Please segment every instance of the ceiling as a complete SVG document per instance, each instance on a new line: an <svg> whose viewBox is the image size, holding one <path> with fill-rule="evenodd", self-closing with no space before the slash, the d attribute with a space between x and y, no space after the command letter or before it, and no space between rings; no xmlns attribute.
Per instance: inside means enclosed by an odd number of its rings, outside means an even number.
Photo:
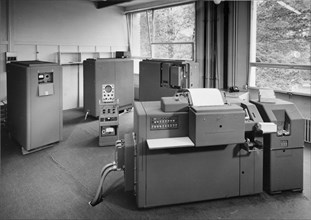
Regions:
<svg viewBox="0 0 311 220"><path fill-rule="evenodd" d="M133 6L144 3L153 2L157 0L132 0L132 1L120 4L119 5L119 6L126 7Z"/></svg>
<svg viewBox="0 0 311 220"><path fill-rule="evenodd" d="M133 6L145 3L157 1L155 0L89 0L93 2L97 8L102 8L114 5L123 6L121 7L126 7Z"/></svg>

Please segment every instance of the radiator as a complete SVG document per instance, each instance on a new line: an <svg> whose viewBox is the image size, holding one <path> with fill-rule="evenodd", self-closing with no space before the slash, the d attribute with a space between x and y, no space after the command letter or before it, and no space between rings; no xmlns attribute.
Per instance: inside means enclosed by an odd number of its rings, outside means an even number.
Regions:
<svg viewBox="0 0 311 220"><path fill-rule="evenodd" d="M306 119L305 122L305 133L304 137L305 135L304 141L310 143L311 143L311 119Z"/></svg>

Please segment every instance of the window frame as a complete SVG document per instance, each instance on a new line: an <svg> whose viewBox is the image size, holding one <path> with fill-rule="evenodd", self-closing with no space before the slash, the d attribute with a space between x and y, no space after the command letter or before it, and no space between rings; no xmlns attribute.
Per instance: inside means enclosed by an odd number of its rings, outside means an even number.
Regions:
<svg viewBox="0 0 311 220"><path fill-rule="evenodd" d="M191 55L192 59L189 61L195 61L196 59L196 31L197 27L196 10L196 1L191 1L189 2L173 4L172 4L165 6L148 8L148 9L139 10L132 12L127 12L128 16L132 16L135 13L143 13L143 11L146 15L148 31L148 35L150 52L151 56L150 57L144 56L132 56L133 59L161 59L153 57L153 55L152 46L157 45L183 45L188 44L186 45L191 45ZM152 13L152 20L151 22L153 26L154 18L154 13L156 10L160 10L165 8L169 8L176 7L184 5L190 5L192 4L194 8L194 27L195 31L194 32L194 36L192 41L184 41L164 42L158 42L154 41L153 36L154 38L154 34L151 34L150 22L149 19L148 12L151 11ZM174 58L165 58L163 59L173 60L177 60ZM128 27L129 28L133 26L131 23ZM132 32L133 30L129 31Z"/></svg>
<svg viewBox="0 0 311 220"><path fill-rule="evenodd" d="M250 32L251 30L250 37L250 56L249 69L248 84L250 88L259 88L257 87L256 86L256 67L272 68L281 69L303 70L307 70L311 71L311 65L295 64L285 63L279 64L281 63L274 63L256 62L256 47L257 43L256 39L257 31L257 2L252 0L251 5L251 23ZM310 94L296 91L283 90L279 90L273 89L276 91L281 93L296 94L306 96L311 96L311 91Z"/></svg>

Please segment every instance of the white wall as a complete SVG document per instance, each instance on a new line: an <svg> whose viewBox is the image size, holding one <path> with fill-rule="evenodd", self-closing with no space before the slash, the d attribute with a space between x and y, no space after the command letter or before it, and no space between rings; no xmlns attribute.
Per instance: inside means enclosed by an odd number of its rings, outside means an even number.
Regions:
<svg viewBox="0 0 311 220"><path fill-rule="evenodd" d="M122 7L113 6L101 9L97 9L91 1L85 0L26 0L10 0L11 32L12 36L9 40L12 50L17 53L17 60L29 60L36 59L55 62L58 62L57 56L57 52L72 52L85 51L90 52L101 51L104 47L105 51L126 50L128 44L126 28L126 20ZM69 109L83 106L81 94L83 90L81 81L83 72L82 64L78 65L63 65L63 109Z"/></svg>
<svg viewBox="0 0 311 220"><path fill-rule="evenodd" d="M13 11L14 15L13 23L14 41L17 43L23 43L27 42L36 43L71 44L71 45L82 44L96 45L97 44L122 44L127 43L126 36L126 29L125 16L123 16L123 11L117 7L110 7L102 9L96 9L92 2L85 0L66 0L60 1L38 0L14 0L14 7Z"/></svg>
<svg viewBox="0 0 311 220"><path fill-rule="evenodd" d="M6 98L6 77L4 59L5 59L4 54L7 50L8 45L7 32L8 34L7 27L7 14L6 12L7 2L3 0L1 0L0 3L0 29L1 27L0 36L0 101L1 101Z"/></svg>

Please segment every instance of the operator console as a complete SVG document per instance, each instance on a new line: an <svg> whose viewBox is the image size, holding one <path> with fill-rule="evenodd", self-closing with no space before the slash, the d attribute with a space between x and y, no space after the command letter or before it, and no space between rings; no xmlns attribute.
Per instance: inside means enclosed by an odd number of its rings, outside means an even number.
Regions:
<svg viewBox="0 0 311 220"><path fill-rule="evenodd" d="M103 84L102 87L102 99L99 105L99 146L105 146L114 145L118 138L119 113L119 107L118 100L115 100L114 89L114 85L112 84Z"/></svg>

